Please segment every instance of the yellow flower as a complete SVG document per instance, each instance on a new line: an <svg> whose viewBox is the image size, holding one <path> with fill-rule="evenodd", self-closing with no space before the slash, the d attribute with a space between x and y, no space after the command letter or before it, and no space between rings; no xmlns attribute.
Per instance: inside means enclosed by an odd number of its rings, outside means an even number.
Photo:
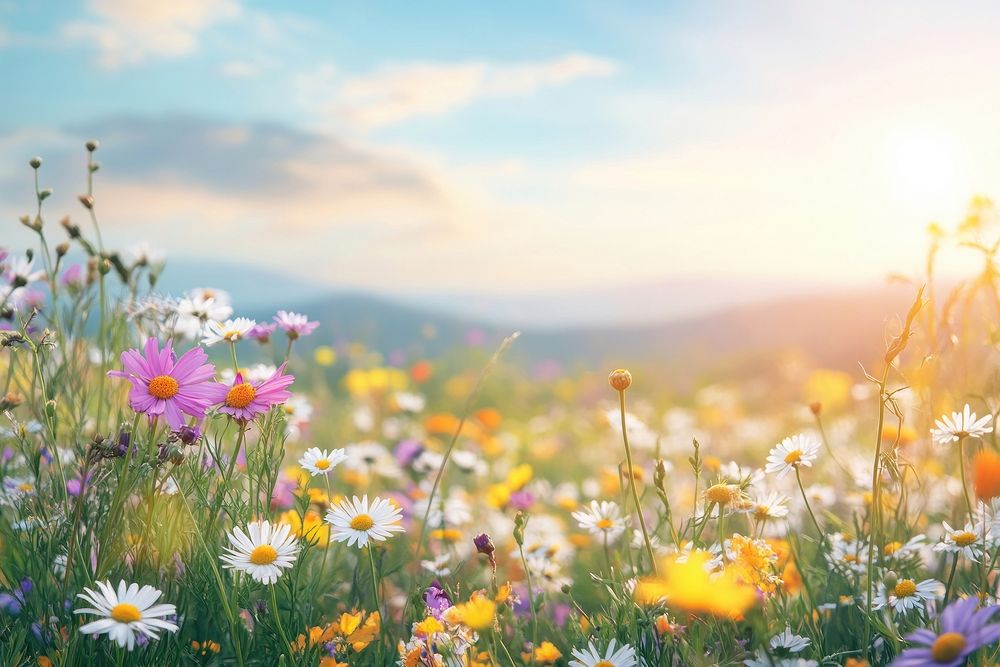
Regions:
<svg viewBox="0 0 1000 667"><path fill-rule="evenodd" d="M435 529L430 532L430 539L446 542L457 543L462 539L462 533L460 530L452 528L438 528L440 529Z"/></svg>
<svg viewBox="0 0 1000 667"><path fill-rule="evenodd" d="M472 596L468 602L456 605L453 618L473 630L482 630L492 625L495 617L496 605L493 601L479 591Z"/></svg>
<svg viewBox="0 0 1000 667"><path fill-rule="evenodd" d="M665 599L668 605L678 610L692 614L706 613L722 617L738 617L755 603L756 597L754 588L741 582L734 573L727 570L711 575L704 569L710 555L702 551L693 551L685 562L669 561L664 563L662 576L640 580L635 590L635 600L641 604L651 605Z"/></svg>
<svg viewBox="0 0 1000 667"><path fill-rule="evenodd" d="M325 546L329 545L330 526L319 513L313 510L307 511L303 521L295 510L288 510L279 517L279 522L288 524L296 536L304 539L309 543L315 546Z"/></svg>
<svg viewBox="0 0 1000 667"><path fill-rule="evenodd" d="M509 502L512 491L506 484L494 484L489 487L486 496L487 502L490 506L498 509L506 506Z"/></svg>
<svg viewBox="0 0 1000 667"><path fill-rule="evenodd" d="M413 625L412 631L413 635L422 638L427 638L436 633L444 632L444 626L439 620L432 616L427 616L424 620Z"/></svg>
<svg viewBox="0 0 1000 667"><path fill-rule="evenodd" d="M533 658L535 662L543 664L550 664L559 659L562 655L558 648L549 641L543 641L534 651Z"/></svg>
<svg viewBox="0 0 1000 667"><path fill-rule="evenodd" d="M515 467L508 473L506 482L509 487L516 491L523 487L532 479L533 473L532 467L528 464L522 464Z"/></svg>
<svg viewBox="0 0 1000 667"><path fill-rule="evenodd" d="M336 362L337 356L335 351L330 346L318 346L314 352L314 360L316 364L322 367L327 367L331 366Z"/></svg>
<svg viewBox="0 0 1000 667"><path fill-rule="evenodd" d="M766 541L753 539L735 533L729 541L730 563L728 568L738 579L744 583L752 585L766 593L774 593L776 586L782 581L774 574L774 565L777 560L777 554Z"/></svg>
<svg viewBox="0 0 1000 667"><path fill-rule="evenodd" d="M494 599L497 604L504 604L511 600L512 596L512 587L509 582L499 586L496 595Z"/></svg>

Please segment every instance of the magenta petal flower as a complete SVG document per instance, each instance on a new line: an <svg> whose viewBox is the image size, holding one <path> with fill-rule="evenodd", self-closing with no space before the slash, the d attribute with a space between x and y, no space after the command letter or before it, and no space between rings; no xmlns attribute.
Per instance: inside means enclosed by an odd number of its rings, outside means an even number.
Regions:
<svg viewBox="0 0 1000 667"><path fill-rule="evenodd" d="M273 319L277 325L281 327L288 337L293 340L311 334L320 324L316 321L309 321L306 315L280 310Z"/></svg>
<svg viewBox="0 0 1000 667"><path fill-rule="evenodd" d="M924 628L915 631L906 638L910 643L923 645L904 650L893 663L893 667L926 667L930 666L957 667L965 663L967 657L980 648L991 645L1000 640L1000 624L989 624L990 619L1000 610L1000 606L989 606L978 610L978 598L972 597L953 602L940 615L940 634Z"/></svg>
<svg viewBox="0 0 1000 667"><path fill-rule="evenodd" d="M184 414L200 419L204 417L206 409L212 404L215 370L214 366L207 362L207 354L200 348L193 348L177 359L169 340L160 351L157 339L151 337L146 342L143 354L133 348L120 354L124 371L109 371L107 376L127 378L133 386L128 398L131 408L152 418L164 416L170 426L176 429L184 425Z"/></svg>
<svg viewBox="0 0 1000 667"><path fill-rule="evenodd" d="M249 421L266 412L273 406L284 403L291 395L287 388L294 380L294 376L284 374L285 364L282 364L270 377L256 383L246 382L241 373L236 374L232 386L220 383L212 385L212 402L220 405L219 410L241 421Z"/></svg>

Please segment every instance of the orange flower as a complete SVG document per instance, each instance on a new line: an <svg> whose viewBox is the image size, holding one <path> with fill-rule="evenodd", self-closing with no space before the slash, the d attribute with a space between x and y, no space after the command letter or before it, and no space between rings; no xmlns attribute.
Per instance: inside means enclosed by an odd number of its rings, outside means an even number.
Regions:
<svg viewBox="0 0 1000 667"><path fill-rule="evenodd" d="M977 497L984 502L988 502L994 498L1000 497L1000 456L991 450L985 449L976 454L973 461L973 486Z"/></svg>
<svg viewBox="0 0 1000 667"><path fill-rule="evenodd" d="M433 434L440 434L451 435L458 429L459 419L450 413L439 413L428 416L425 420L424 427L427 432Z"/></svg>
<svg viewBox="0 0 1000 667"><path fill-rule="evenodd" d="M501 414L496 408L483 408L475 412L475 418L487 429L491 430L495 429L500 425L501 419Z"/></svg>
<svg viewBox="0 0 1000 667"><path fill-rule="evenodd" d="M410 369L410 376L413 381L418 384L422 384L428 381L432 374L432 368L431 363L425 360L422 360L415 363Z"/></svg>
<svg viewBox="0 0 1000 667"><path fill-rule="evenodd" d="M887 424L883 426L881 434L882 441L891 444L898 441L899 446L904 447L912 443L918 439L918 433L914 428L904 425L901 430L897 424Z"/></svg>

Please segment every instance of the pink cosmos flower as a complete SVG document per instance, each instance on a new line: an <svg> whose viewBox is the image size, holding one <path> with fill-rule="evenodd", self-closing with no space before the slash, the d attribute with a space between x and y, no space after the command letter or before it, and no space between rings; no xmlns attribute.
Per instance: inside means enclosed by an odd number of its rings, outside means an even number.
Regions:
<svg viewBox="0 0 1000 667"><path fill-rule="evenodd" d="M146 342L143 354L133 348L120 354L124 371L109 371L107 376L127 378L133 385L128 401L134 411L146 414L153 418L164 415L170 426L176 429L184 425L183 413L199 419L204 417L206 409L212 404L215 370L214 365L207 363L207 355L202 348L193 348L177 359L169 340L161 351L157 340L151 337Z"/></svg>
<svg viewBox="0 0 1000 667"><path fill-rule="evenodd" d="M292 312L281 310L277 314L273 319L283 330L290 339L294 340L300 337L311 334L320 324L316 321L309 321L307 316Z"/></svg>
<svg viewBox="0 0 1000 667"><path fill-rule="evenodd" d="M244 380L242 373L236 375L232 385L220 383L211 386L212 403L220 404L219 410L241 421L249 421L268 411L271 407L285 402L292 395L287 389L294 380L294 376L284 374L285 364L282 364L271 376L261 381L253 383Z"/></svg>

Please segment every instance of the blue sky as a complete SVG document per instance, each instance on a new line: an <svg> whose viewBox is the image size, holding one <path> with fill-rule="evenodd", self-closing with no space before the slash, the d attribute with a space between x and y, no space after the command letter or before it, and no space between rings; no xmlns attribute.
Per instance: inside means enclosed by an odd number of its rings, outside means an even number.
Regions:
<svg viewBox="0 0 1000 667"><path fill-rule="evenodd" d="M956 221L970 195L1000 191L1000 133L990 111L1000 104L998 12L988 4L870 3L643 3L533 2L479 3L245 2L238 0L178 0L170 3L90 0L83 2L0 2L0 76L8 102L0 111L0 214L11 220L30 206L28 157L44 156L43 181L55 189L48 215L79 214L73 202L82 182L80 145L93 135L102 141L97 207L109 234L127 244L145 240L175 256L252 262L320 282L401 293L456 289L498 294L570 290L704 276L740 281L857 284L920 265L928 221Z"/></svg>

